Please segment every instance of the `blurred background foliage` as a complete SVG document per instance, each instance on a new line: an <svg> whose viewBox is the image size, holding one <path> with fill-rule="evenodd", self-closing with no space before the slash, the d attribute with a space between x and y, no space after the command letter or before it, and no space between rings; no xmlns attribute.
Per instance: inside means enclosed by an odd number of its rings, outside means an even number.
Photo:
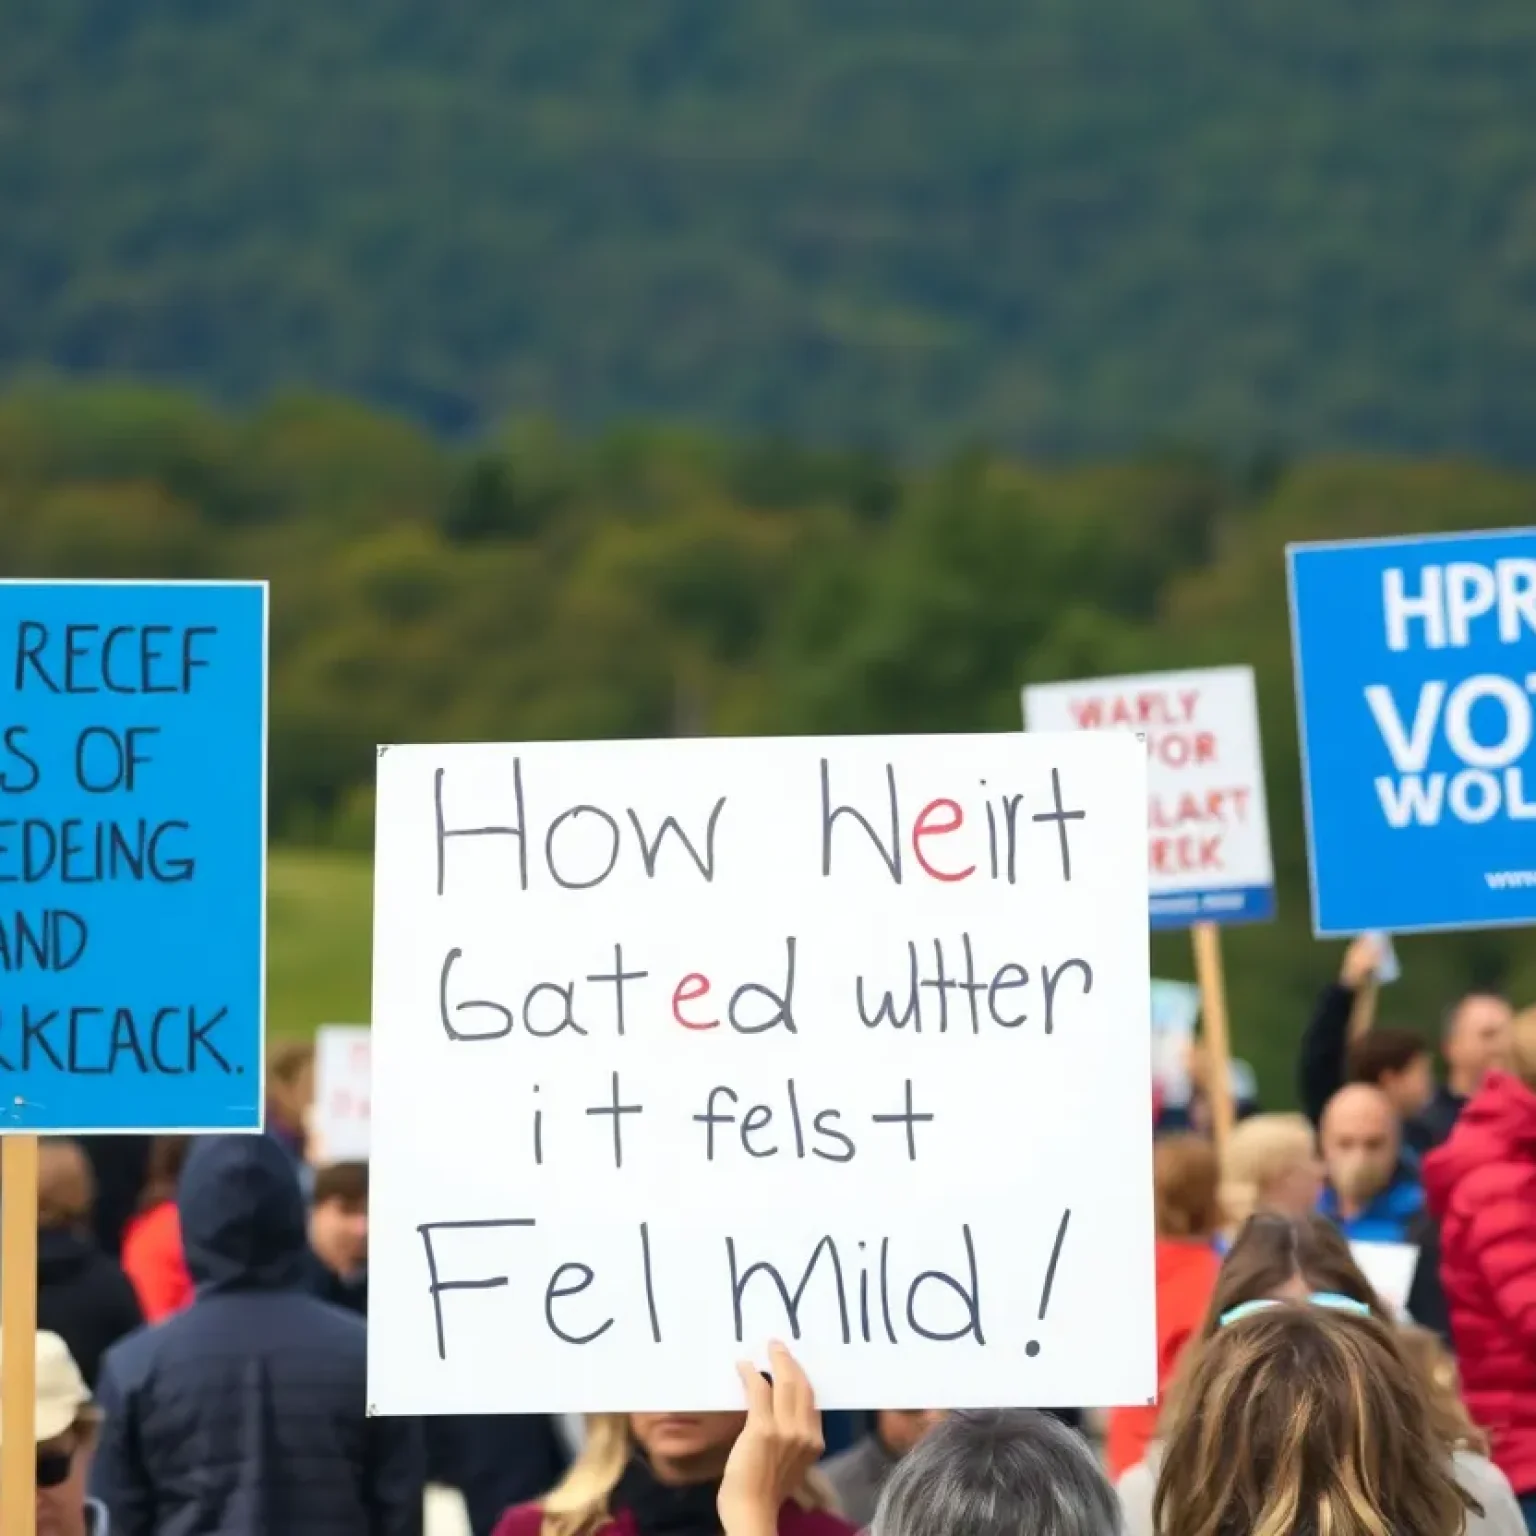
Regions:
<svg viewBox="0 0 1536 1536"><path fill-rule="evenodd" d="M1123 454L1171 437L1257 451L1468 451L1506 463L1532 458L1529 410L1536 379L1536 9L1524 1L1338 0L683 0L272 5L268 0L8 0L0 9L0 367L192 383L227 403L250 404L296 382L363 397L456 435L538 411L582 429L640 415L930 456L978 437L1039 457ZM533 478L499 500L490 481L460 489L461 532L492 514L530 534L566 491ZM244 524L273 489L224 486L223 513ZM390 436L403 471L411 454L395 428L342 414L330 430ZM310 448L294 422L267 421L298 470ZM410 476L379 491L403 506L428 489Z"/></svg>
<svg viewBox="0 0 1536 1536"><path fill-rule="evenodd" d="M974 447L917 466L871 452L794 447L782 439L630 427L576 436L536 419L513 421L466 446L341 399L293 396L249 412L217 411L195 397L141 389L72 387L0 395L0 570L13 575L264 577L272 583L271 824L278 843L312 851L278 857L272 887L273 1021L286 1029L367 1011L371 787L376 742L1019 728L1026 681L1246 661L1257 670L1281 913L1280 922L1227 932L1236 1047L1257 1064L1272 1101L1290 1097L1290 1053L1311 997L1337 957L1310 939L1283 562L1286 541L1536 523L1536 477L1462 461L1317 456L1292 463L1233 464L1173 451L1085 467L1048 467ZM1467 975L1506 978L1524 1000L1536 994L1536 955L1513 936L1474 934L1404 941L1405 980L1385 995L1381 1017L1434 1031L1440 1005ZM1188 939L1174 934L1154 944L1159 974L1189 975Z"/></svg>

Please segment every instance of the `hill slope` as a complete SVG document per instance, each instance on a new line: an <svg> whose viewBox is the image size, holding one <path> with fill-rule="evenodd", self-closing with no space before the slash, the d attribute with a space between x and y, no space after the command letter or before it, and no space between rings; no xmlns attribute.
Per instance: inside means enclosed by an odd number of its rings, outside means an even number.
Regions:
<svg viewBox="0 0 1536 1536"><path fill-rule="evenodd" d="M255 0L13 0L0 9L0 366L173 377L240 398L292 383L348 389L455 430L515 408L580 420L670 414L920 449L978 432L1047 454L1118 450L1164 435L1246 447L1389 446L1532 457L1526 415L1536 384L1536 11L1520 0L1453 8L1433 1L1037 0L680 0L276 6Z"/></svg>

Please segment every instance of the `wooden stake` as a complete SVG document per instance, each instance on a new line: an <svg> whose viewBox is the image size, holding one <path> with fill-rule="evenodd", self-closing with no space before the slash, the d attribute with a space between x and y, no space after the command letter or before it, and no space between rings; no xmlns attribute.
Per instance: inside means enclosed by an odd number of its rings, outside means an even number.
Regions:
<svg viewBox="0 0 1536 1536"><path fill-rule="evenodd" d="M32 1134L0 1135L0 1527L7 1536L36 1536L35 1352L37 1300L38 1137Z"/></svg>
<svg viewBox="0 0 1536 1536"><path fill-rule="evenodd" d="M1206 1047L1207 1069L1206 1091L1211 1110L1214 1139L1218 1156L1223 1156L1235 1121L1231 1084L1231 1062L1226 998L1219 926L1208 922L1193 924L1192 935L1197 978L1201 993L1202 1027Z"/></svg>
<svg viewBox="0 0 1536 1536"><path fill-rule="evenodd" d="M1355 993L1351 1009L1347 1039L1352 1042L1367 1034L1373 1026L1379 993L1379 984L1373 976L1359 986Z"/></svg>

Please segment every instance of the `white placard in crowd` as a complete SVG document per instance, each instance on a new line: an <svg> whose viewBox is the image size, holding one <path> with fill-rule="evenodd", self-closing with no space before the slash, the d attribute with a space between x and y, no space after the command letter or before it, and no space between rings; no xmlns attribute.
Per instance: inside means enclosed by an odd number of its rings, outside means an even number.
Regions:
<svg viewBox="0 0 1536 1536"><path fill-rule="evenodd" d="M1274 914L1274 886L1254 678L1250 667L1218 668L1034 685L1022 691L1026 731L1131 731L1145 736L1149 763L1147 830L1151 922L1154 927L1186 927L1197 922L1230 924L1270 919Z"/></svg>
<svg viewBox="0 0 1536 1536"><path fill-rule="evenodd" d="M315 1041L315 1096L312 1121L321 1160L328 1163L369 1159L371 1134L371 1030L365 1026L327 1024L317 1030Z"/></svg>
<svg viewBox="0 0 1536 1536"><path fill-rule="evenodd" d="M1406 1317L1408 1299L1416 1273L1420 1252L1419 1245L1405 1243L1356 1241L1349 1246L1355 1262L1387 1308L1400 1317Z"/></svg>
<svg viewBox="0 0 1536 1536"><path fill-rule="evenodd" d="M378 762L368 1400L380 1414L732 1409L742 1402L734 1363L781 1337L798 1351L826 1408L1144 1402L1156 1392L1148 1078L1150 1073L1144 751L1129 737L1015 735L384 747Z"/></svg>

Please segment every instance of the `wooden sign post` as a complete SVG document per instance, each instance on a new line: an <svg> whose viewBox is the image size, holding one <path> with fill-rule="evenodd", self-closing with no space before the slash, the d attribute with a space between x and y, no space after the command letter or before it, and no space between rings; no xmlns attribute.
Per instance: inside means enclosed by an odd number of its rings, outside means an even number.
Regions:
<svg viewBox="0 0 1536 1536"><path fill-rule="evenodd" d="M1212 1129L1218 1157L1224 1157L1235 1121L1227 1008L1219 926L1208 922L1198 922L1191 927L1197 978L1201 993L1202 1025L1206 1047L1206 1089L1212 1115Z"/></svg>
<svg viewBox="0 0 1536 1536"><path fill-rule="evenodd" d="M0 1137L0 1527L7 1536L36 1536L35 1347L37 1307L37 1235L39 1147L37 1135L17 1133Z"/></svg>

